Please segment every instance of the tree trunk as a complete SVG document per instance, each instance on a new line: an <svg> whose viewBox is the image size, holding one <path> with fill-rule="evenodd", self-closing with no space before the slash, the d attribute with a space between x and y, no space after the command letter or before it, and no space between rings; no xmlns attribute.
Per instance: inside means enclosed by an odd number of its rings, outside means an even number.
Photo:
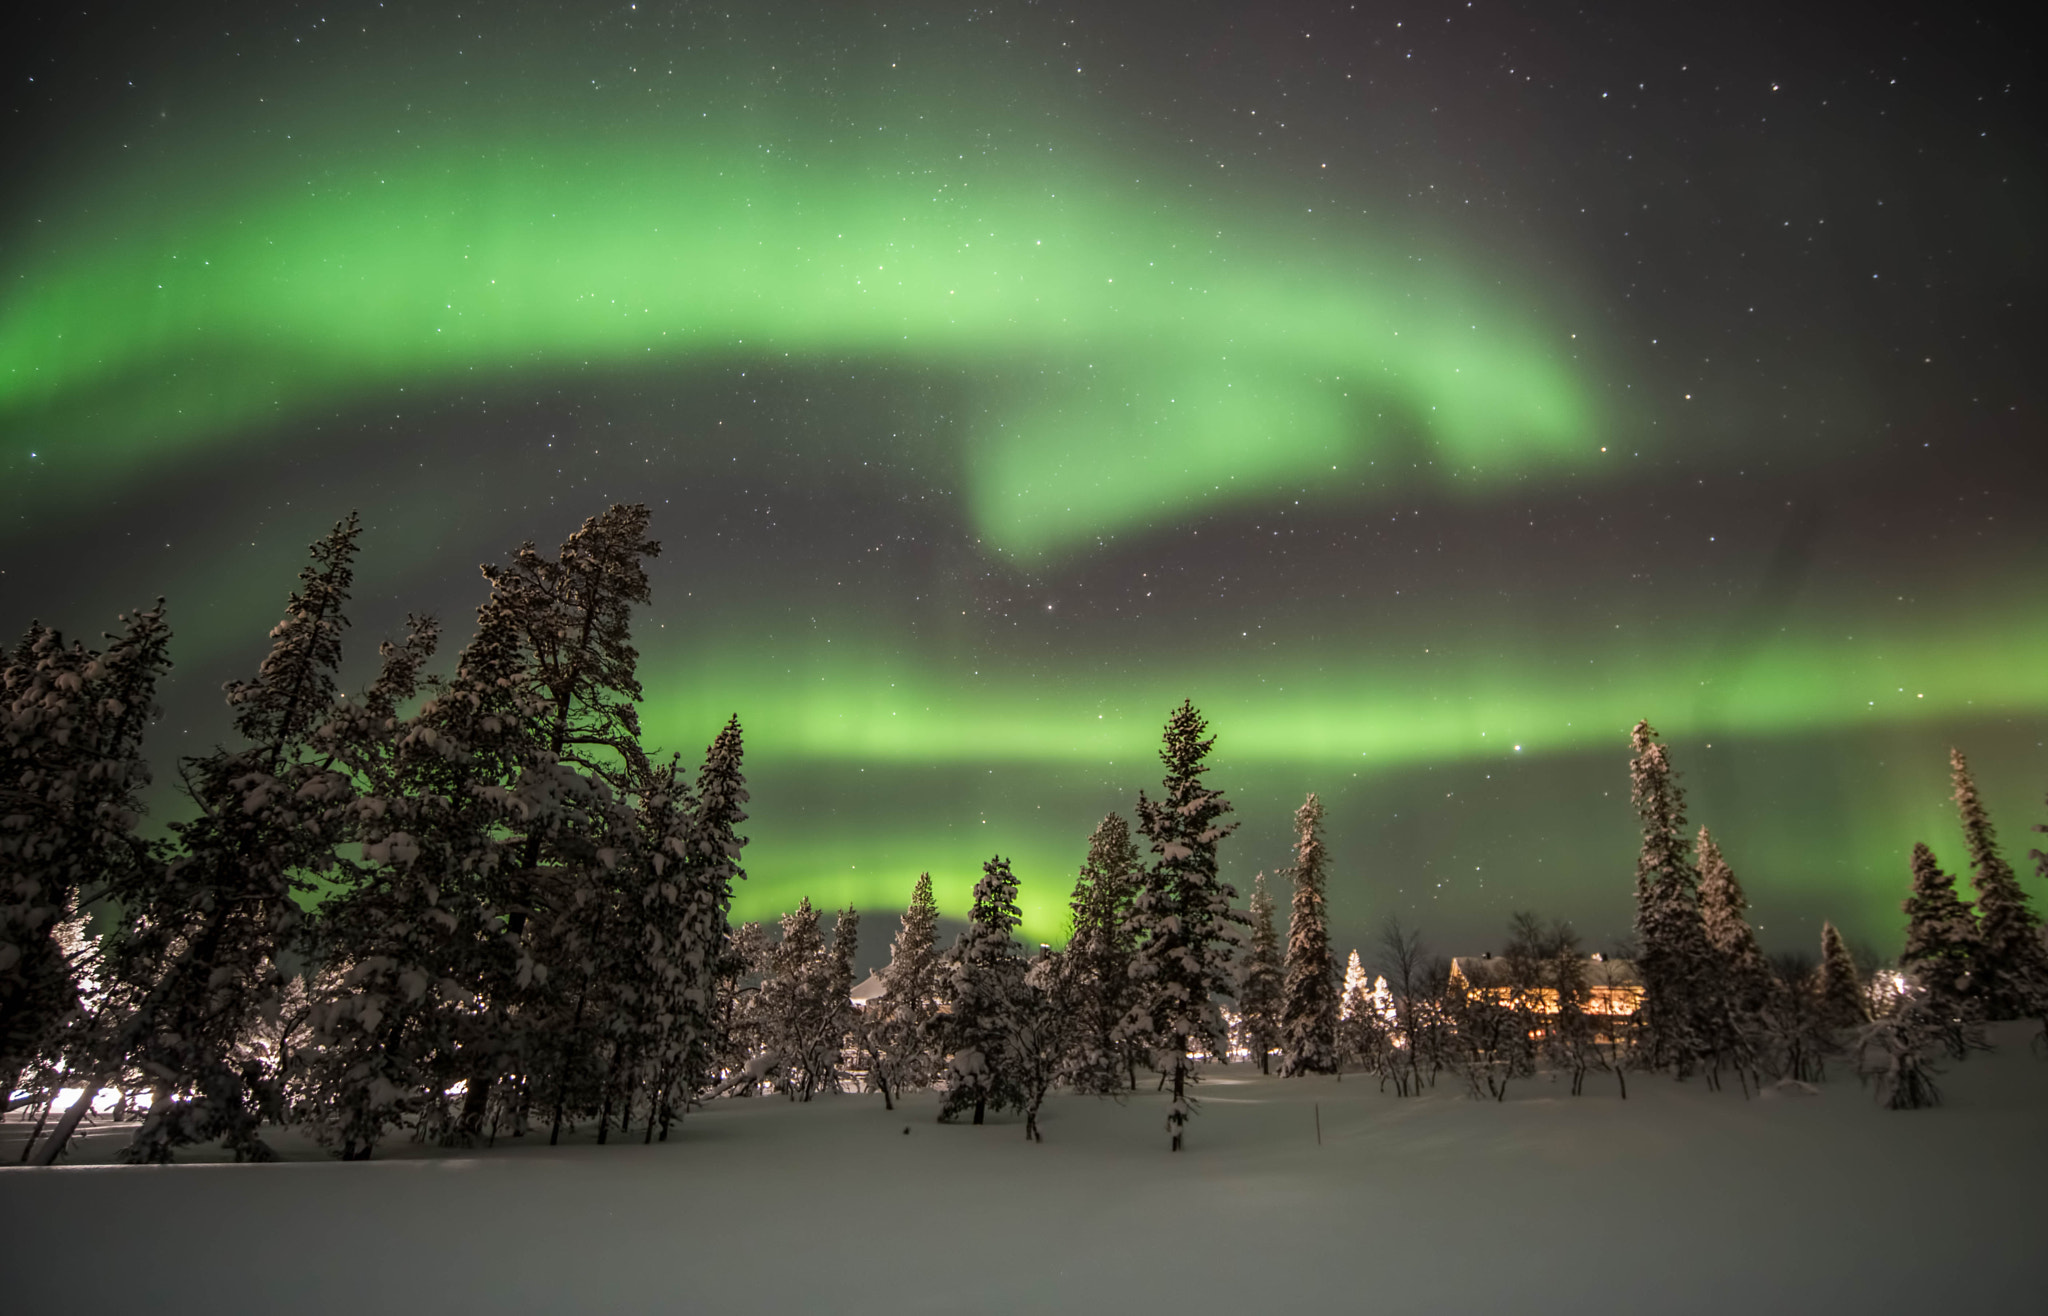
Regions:
<svg viewBox="0 0 2048 1316"><path fill-rule="evenodd" d="M96 1078L82 1089L79 1099L63 1116L57 1127L36 1151L28 1163L35 1166L48 1166L53 1165L104 1085L104 1080Z"/></svg>
<svg viewBox="0 0 2048 1316"><path fill-rule="evenodd" d="M557 1073L557 1090L552 1119L550 1146L557 1145L564 1116L567 1087L570 1069L568 1051L566 1047ZM587 993L581 993L578 998L568 1036L572 1043L579 1028Z"/></svg>

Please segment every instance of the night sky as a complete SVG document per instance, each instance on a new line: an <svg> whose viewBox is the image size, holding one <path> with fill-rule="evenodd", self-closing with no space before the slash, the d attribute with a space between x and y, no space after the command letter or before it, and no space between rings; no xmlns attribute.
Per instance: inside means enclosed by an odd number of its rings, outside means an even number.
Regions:
<svg viewBox="0 0 2048 1316"><path fill-rule="evenodd" d="M1969 6L1846 7L1175 4L693 6L650 3L558 6L77 6L16 19L8 45L0 235L0 614L93 637L126 608L168 595L177 667L154 746L158 773L228 734L219 684L253 669L309 541L352 508L365 517L349 681L412 610L447 618L446 671L482 592L476 568L623 500L655 508L654 606L637 622L650 744L696 757L729 712L744 720L753 797L743 918L813 903L899 910L923 868L954 916L988 855L1015 859L1030 933L1054 938L1093 823L1157 786L1159 729L1189 696L1218 735L1211 779L1238 808L1225 871L1239 885L1287 863L1292 812L1311 789L1326 803L1339 951L1398 914L1445 953L1494 947L1513 909L1573 918L1594 947L1628 932L1636 830L1627 798L1627 728L1648 716L1750 893L1767 947L1815 947L1822 917L1879 953L1895 953L1914 840L1960 868L1944 755L1960 744L2020 866L2048 812L2048 537L2043 534L2043 181L2037 47ZM862 962L878 961L893 921L876 920Z"/></svg>

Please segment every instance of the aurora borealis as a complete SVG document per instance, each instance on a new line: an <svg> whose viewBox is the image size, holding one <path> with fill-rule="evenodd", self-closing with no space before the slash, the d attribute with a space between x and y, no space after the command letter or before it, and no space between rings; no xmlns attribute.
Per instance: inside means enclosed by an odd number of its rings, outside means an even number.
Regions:
<svg viewBox="0 0 2048 1316"><path fill-rule="evenodd" d="M655 507L655 603L639 629L650 741L694 755L729 711L747 725L753 817L742 916L768 917L796 900L894 910L926 867L951 913L989 852L1015 858L1031 932L1050 937L1092 822L1157 782L1153 750L1168 707L1192 696L1219 737L1214 777L1245 824L1225 851L1235 881L1286 863L1287 819L1307 789L1326 800L1340 941L1399 913L1445 951L1492 944L1510 909L1573 917L1595 945L1626 932L1634 853L1624 751L1635 718L1656 722L1777 946L1806 946L1826 916L1889 953L1913 840L1958 863L1945 806L1947 745L1965 747L2016 860L2048 813L2048 559L2031 491L2043 473L2037 291L2043 180L2021 46L1988 18L1869 15L1851 32L1761 6L1692 21L1489 6L796 7L745 12L646 3L478 13L356 5L187 20L136 7L37 18L9 62L10 186L0 217L0 460L8 477L0 581L9 616L92 635L122 609L165 593L178 639L158 764L226 733L218 685L254 663L307 540L352 507L367 523L353 637L359 672L409 609L462 622L480 594L474 564L558 538L611 500Z"/></svg>

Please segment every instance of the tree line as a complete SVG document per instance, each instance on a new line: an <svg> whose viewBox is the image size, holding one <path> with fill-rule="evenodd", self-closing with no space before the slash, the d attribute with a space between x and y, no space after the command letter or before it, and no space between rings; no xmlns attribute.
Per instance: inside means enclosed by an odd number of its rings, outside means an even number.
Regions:
<svg viewBox="0 0 2048 1316"><path fill-rule="evenodd" d="M919 876L876 990L854 1000L859 914L840 910L829 936L808 899L769 929L728 922L747 799L737 716L716 734L696 771L642 749L630 612L647 601L648 509L621 504L587 521L550 558L523 544L508 565L483 567L487 593L451 676L429 675L440 628L415 616L363 692L343 697L336 681L360 524L351 516L313 547L257 673L225 688L238 743L178 763L185 813L158 839L141 835L142 745L171 639L162 604L131 614L98 651L34 624L4 663L0 819L0 1076L11 1099L40 1111L26 1157L52 1164L101 1091L144 1109L124 1159L160 1163L191 1143L219 1141L239 1159L269 1159L262 1125L298 1124L344 1159L362 1159L394 1132L450 1146L594 1125L597 1137L665 1138L694 1101L771 1091L800 1101L855 1085L895 1100L937 1087L944 1121L1015 1110L1032 1139L1052 1089L1115 1096L1157 1079L1173 1149L1182 1147L1202 1066L1238 1055L1288 1076L1362 1072L1404 1096L1454 1074L1474 1096L1503 1099L1511 1082L1550 1068L1580 1093L1590 1072L1658 1071L1742 1084L1818 1081L1830 1059L1850 1055L1894 1107L1932 1103L1939 1058L1978 1047L1984 1021L2048 1015L2048 950L1958 752L1951 765L1978 900L1966 904L1925 845L1915 847L1906 949L1895 970L1862 977L1830 923L1818 965L1759 950L1741 885L1708 830L1689 835L1682 787L1647 722L1632 732L1631 795L1642 826L1632 953L1588 957L1572 927L1517 913L1504 952L1457 973L1396 920L1384 926L1372 981L1354 952L1341 976L1330 944L1323 806L1312 793L1296 813L1285 945L1264 873L1241 911L1217 861L1233 807L1203 780L1214 739L1191 701L1172 711L1163 732L1161 790L1096 826L1074 886L1065 948L1019 944L1018 878L1000 855L986 862L959 940L941 950L931 876ZM54 1097L66 1086L84 1094L60 1115Z"/></svg>
<svg viewBox="0 0 2048 1316"><path fill-rule="evenodd" d="M345 1159L363 1158L392 1130L463 1146L510 1127L598 1118L664 1137L708 1067L713 987L743 840L742 738L737 717L716 734L693 780L679 756L650 756L641 747L631 608L647 602L648 509L620 504L587 521L550 557L525 543L507 564L482 568L488 591L449 677L427 675L440 634L433 618L412 617L404 640L382 645L376 679L352 697L336 687L360 524L352 515L314 545L256 674L225 687L237 743L178 762L184 813L157 839L136 830L148 774L142 751L171 639L163 604L131 614L97 651L35 623L5 660L0 817L0 1082L44 1108L61 1085L85 1092L32 1146L37 1163L53 1162L100 1091L150 1095L124 1160L162 1163L188 1144L219 1141L240 1160L270 1159L262 1125L300 1123Z"/></svg>

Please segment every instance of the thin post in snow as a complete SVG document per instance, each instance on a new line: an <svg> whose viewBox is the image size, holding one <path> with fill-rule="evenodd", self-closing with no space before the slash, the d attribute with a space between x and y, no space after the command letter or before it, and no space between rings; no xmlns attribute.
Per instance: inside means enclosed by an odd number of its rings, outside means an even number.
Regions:
<svg viewBox="0 0 2048 1316"><path fill-rule="evenodd" d="M1320 1129L1320 1122L1319 1103L1314 1103L1314 1112L1316 1139L1318 1147L1322 1145L1322 1141Z"/></svg>

